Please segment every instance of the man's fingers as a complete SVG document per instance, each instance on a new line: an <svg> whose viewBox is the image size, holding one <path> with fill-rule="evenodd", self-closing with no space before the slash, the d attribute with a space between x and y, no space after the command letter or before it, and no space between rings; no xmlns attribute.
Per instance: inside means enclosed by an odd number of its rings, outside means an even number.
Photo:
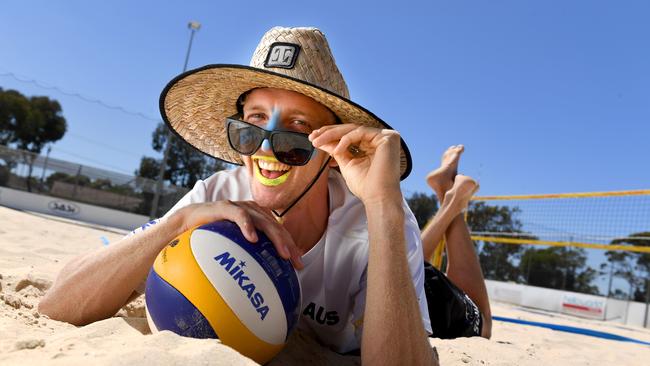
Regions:
<svg viewBox="0 0 650 366"><path fill-rule="evenodd" d="M286 229L276 221L275 217L271 214L269 210L261 207L253 201L237 202L237 204L245 208L250 212L256 227L263 231L271 241L282 258L291 260L294 267L301 270L304 266L301 260L301 253L295 244L292 237Z"/></svg>
<svg viewBox="0 0 650 366"><path fill-rule="evenodd" d="M268 210L261 207L253 201L241 202L251 212L256 220L256 223L259 228L266 233L269 238L274 244L279 253L286 259L289 259L291 252L289 248L295 247L292 237L284 227L278 223L274 216Z"/></svg>
<svg viewBox="0 0 650 366"><path fill-rule="evenodd" d="M362 150L361 145L367 146L372 145L374 138L379 134L381 130L370 128L361 127L351 131L340 138L339 142L334 150L334 154L349 154L353 157L359 157L365 155L366 151Z"/></svg>
<svg viewBox="0 0 650 366"><path fill-rule="evenodd" d="M299 269L304 268L300 258L300 252L288 231L281 225L276 220L268 210L264 209L252 201L241 201L235 202L227 200L204 204L198 204L190 205L192 208L190 217L184 225L189 228L208 223L220 220L229 220L235 223L240 229L244 238L250 242L255 243L259 241L257 230L258 229L265 233L276 249L281 257L288 260L291 260L295 268Z"/></svg>
<svg viewBox="0 0 650 366"><path fill-rule="evenodd" d="M314 132L310 137L314 146L332 155L337 162L341 167L346 166L352 159L364 156L366 152L359 146L364 138L371 139L379 130L367 127L363 127L353 124L326 126Z"/></svg>
<svg viewBox="0 0 650 366"><path fill-rule="evenodd" d="M342 124L338 124L334 125L329 125L321 127L318 129L311 132L308 139L312 140L329 130L334 128L338 128L341 126L357 126L353 124L346 124L340 125Z"/></svg>
<svg viewBox="0 0 650 366"><path fill-rule="evenodd" d="M299 269L303 269L300 252L293 240L293 239L286 229L278 223L272 216L270 219L266 218L261 218L260 228L269 238L282 258L291 260L295 268Z"/></svg>
<svg viewBox="0 0 650 366"><path fill-rule="evenodd" d="M296 269L300 269L304 268L304 265L301 258L301 254L298 248L294 245L290 246L289 248L291 255L290 259L293 265Z"/></svg>
<svg viewBox="0 0 650 366"><path fill-rule="evenodd" d="M300 257L300 256L296 257L292 257L291 259L291 262L294 268L300 270L304 268L304 265Z"/></svg>
<svg viewBox="0 0 650 366"><path fill-rule="evenodd" d="M309 137L313 145L318 148L323 145L338 141L343 136L353 130L360 127L358 125L352 124L345 124L343 125L333 125L325 126L317 130L312 132Z"/></svg>
<svg viewBox="0 0 650 366"><path fill-rule="evenodd" d="M275 221L276 220L271 221L265 218L258 217L257 226L258 224L259 229L263 231L271 241L282 258L287 259L291 259L291 247L295 247L293 240L286 230Z"/></svg>
<svg viewBox="0 0 650 366"><path fill-rule="evenodd" d="M253 220L247 210L243 208L238 206L236 203L229 201L230 203L229 207L227 208L230 212L229 218L237 224L242 232L242 233L247 240L254 243L259 240Z"/></svg>
<svg viewBox="0 0 650 366"><path fill-rule="evenodd" d="M242 202L238 202L238 204L247 209L251 211L253 211L267 218L271 221L276 223L275 219L271 213L266 209L264 209L258 205L258 204L253 201L240 201Z"/></svg>

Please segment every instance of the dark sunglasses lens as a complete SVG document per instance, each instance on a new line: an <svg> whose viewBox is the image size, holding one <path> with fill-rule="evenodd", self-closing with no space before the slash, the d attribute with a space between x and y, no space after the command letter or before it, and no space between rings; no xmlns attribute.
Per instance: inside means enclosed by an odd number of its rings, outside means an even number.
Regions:
<svg viewBox="0 0 650 366"><path fill-rule="evenodd" d="M278 160L286 164L293 165L305 165L309 160L313 150L313 146L306 136L300 134L288 133L277 133L272 136L272 147L275 155Z"/></svg>
<svg viewBox="0 0 650 366"><path fill-rule="evenodd" d="M264 132L260 128L244 123L236 121L230 121L228 125L228 137L232 147L238 152L245 155L253 154L257 149L261 143L264 136Z"/></svg>

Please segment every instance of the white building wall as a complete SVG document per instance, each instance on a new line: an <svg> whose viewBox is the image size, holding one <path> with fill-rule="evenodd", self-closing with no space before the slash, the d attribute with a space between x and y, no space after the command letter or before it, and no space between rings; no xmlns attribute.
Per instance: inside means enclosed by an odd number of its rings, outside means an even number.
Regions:
<svg viewBox="0 0 650 366"><path fill-rule="evenodd" d="M627 320L626 324L643 324L646 308L646 304L638 302L630 302L627 314ZM650 314L648 314L649 319L650 318ZM648 327L650 329L650 323ZM650 319L647 321L650 322Z"/></svg>
<svg viewBox="0 0 650 366"><path fill-rule="evenodd" d="M565 291L490 280L486 280L489 299L553 312L564 313L594 319L601 319L629 325L643 327L646 308L645 303L627 301L611 299L601 296L597 296ZM646 328L650 328L650 313Z"/></svg>
<svg viewBox="0 0 650 366"><path fill-rule="evenodd" d="M149 221L147 216L95 206L88 204L12 189L4 187L0 187L0 205L12 208L36 212L68 218L90 223L123 229L127 230L131 230Z"/></svg>
<svg viewBox="0 0 650 366"><path fill-rule="evenodd" d="M628 307L628 302L624 300L610 299L607 302L606 316L605 320L609 320L624 323L626 322L627 311Z"/></svg>

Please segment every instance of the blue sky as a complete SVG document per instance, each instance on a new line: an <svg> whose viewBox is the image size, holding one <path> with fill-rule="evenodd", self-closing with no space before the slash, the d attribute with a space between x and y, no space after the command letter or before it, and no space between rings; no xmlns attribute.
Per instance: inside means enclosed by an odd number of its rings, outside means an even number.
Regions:
<svg viewBox="0 0 650 366"><path fill-rule="evenodd" d="M189 34L186 23L198 19L203 26L196 36L189 64L190 68L212 63L247 63L262 33L273 25L314 25L325 31L355 101L368 108L401 132L414 157L414 173L402 184L406 192L427 191L423 176L439 162L439 156L448 145L462 143L468 146L460 170L481 180L481 194L523 194L649 188L650 174L646 161L650 153L650 51L648 47L650 3L643 1L480 1L322 2L286 1L281 3L249 1L245 8L238 2L194 1L114 1L108 2L68 1L64 2L26 1L5 3L0 18L0 73L11 73L78 93L158 119L158 96L165 83L181 71ZM28 95L48 95L61 101L69 126L69 134L53 146L53 156L133 173L143 153L151 155L150 136L156 122L116 111L6 76L0 76L0 87L17 89Z"/></svg>
<svg viewBox="0 0 650 366"><path fill-rule="evenodd" d="M192 68L212 63L247 63L262 34L272 26L317 26L324 31L350 89L352 99L372 111L401 132L414 158L414 171L403 183L404 192L428 191L423 179L448 145L463 143L468 148L461 162L461 171L480 180L482 195L575 192L650 188L650 173L647 161L650 154L650 21L650 1L410 1L388 2L374 1L282 2L160 1L25 1L4 3L0 18L0 88L19 90L28 95L47 95L60 101L69 126L68 135L54 145L51 156L132 174L143 155L157 156L151 149L151 134L159 118L158 97L165 84L181 71L189 36L187 21L201 21L202 29L196 34L188 67ZM145 118L114 110L26 82L17 81L15 76L78 93L149 117Z"/></svg>

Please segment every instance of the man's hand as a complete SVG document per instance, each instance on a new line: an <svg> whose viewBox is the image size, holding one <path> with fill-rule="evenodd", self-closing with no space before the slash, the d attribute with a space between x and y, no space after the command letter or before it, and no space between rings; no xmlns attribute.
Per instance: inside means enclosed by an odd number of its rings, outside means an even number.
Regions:
<svg viewBox="0 0 650 366"><path fill-rule="evenodd" d="M400 194L400 138L399 133L393 130L381 129L361 126L354 124L343 124L326 126L312 132L309 137L313 145L334 157L351 192L358 197L366 204L385 198L387 194Z"/></svg>
<svg viewBox="0 0 650 366"><path fill-rule="evenodd" d="M183 232L197 226L221 220L227 220L235 222L239 227L247 240L254 243L258 241L256 228L264 232L273 243L280 256L285 259L290 259L296 269L303 269L301 254L288 231L278 223L268 210L261 207L253 201L241 201L237 202L227 201L216 201L218 202L201 203L189 205L176 212L173 216L179 217L182 224L179 232Z"/></svg>
<svg viewBox="0 0 650 366"><path fill-rule="evenodd" d="M311 133L309 137L313 145L334 157L349 188L365 205L368 222L368 237L369 241L366 302L364 314L364 326L361 345L362 362L366 364L381 365L405 364L412 365L424 365L437 364L427 339L407 259L400 179L400 137L396 131L345 124L324 127Z"/></svg>

